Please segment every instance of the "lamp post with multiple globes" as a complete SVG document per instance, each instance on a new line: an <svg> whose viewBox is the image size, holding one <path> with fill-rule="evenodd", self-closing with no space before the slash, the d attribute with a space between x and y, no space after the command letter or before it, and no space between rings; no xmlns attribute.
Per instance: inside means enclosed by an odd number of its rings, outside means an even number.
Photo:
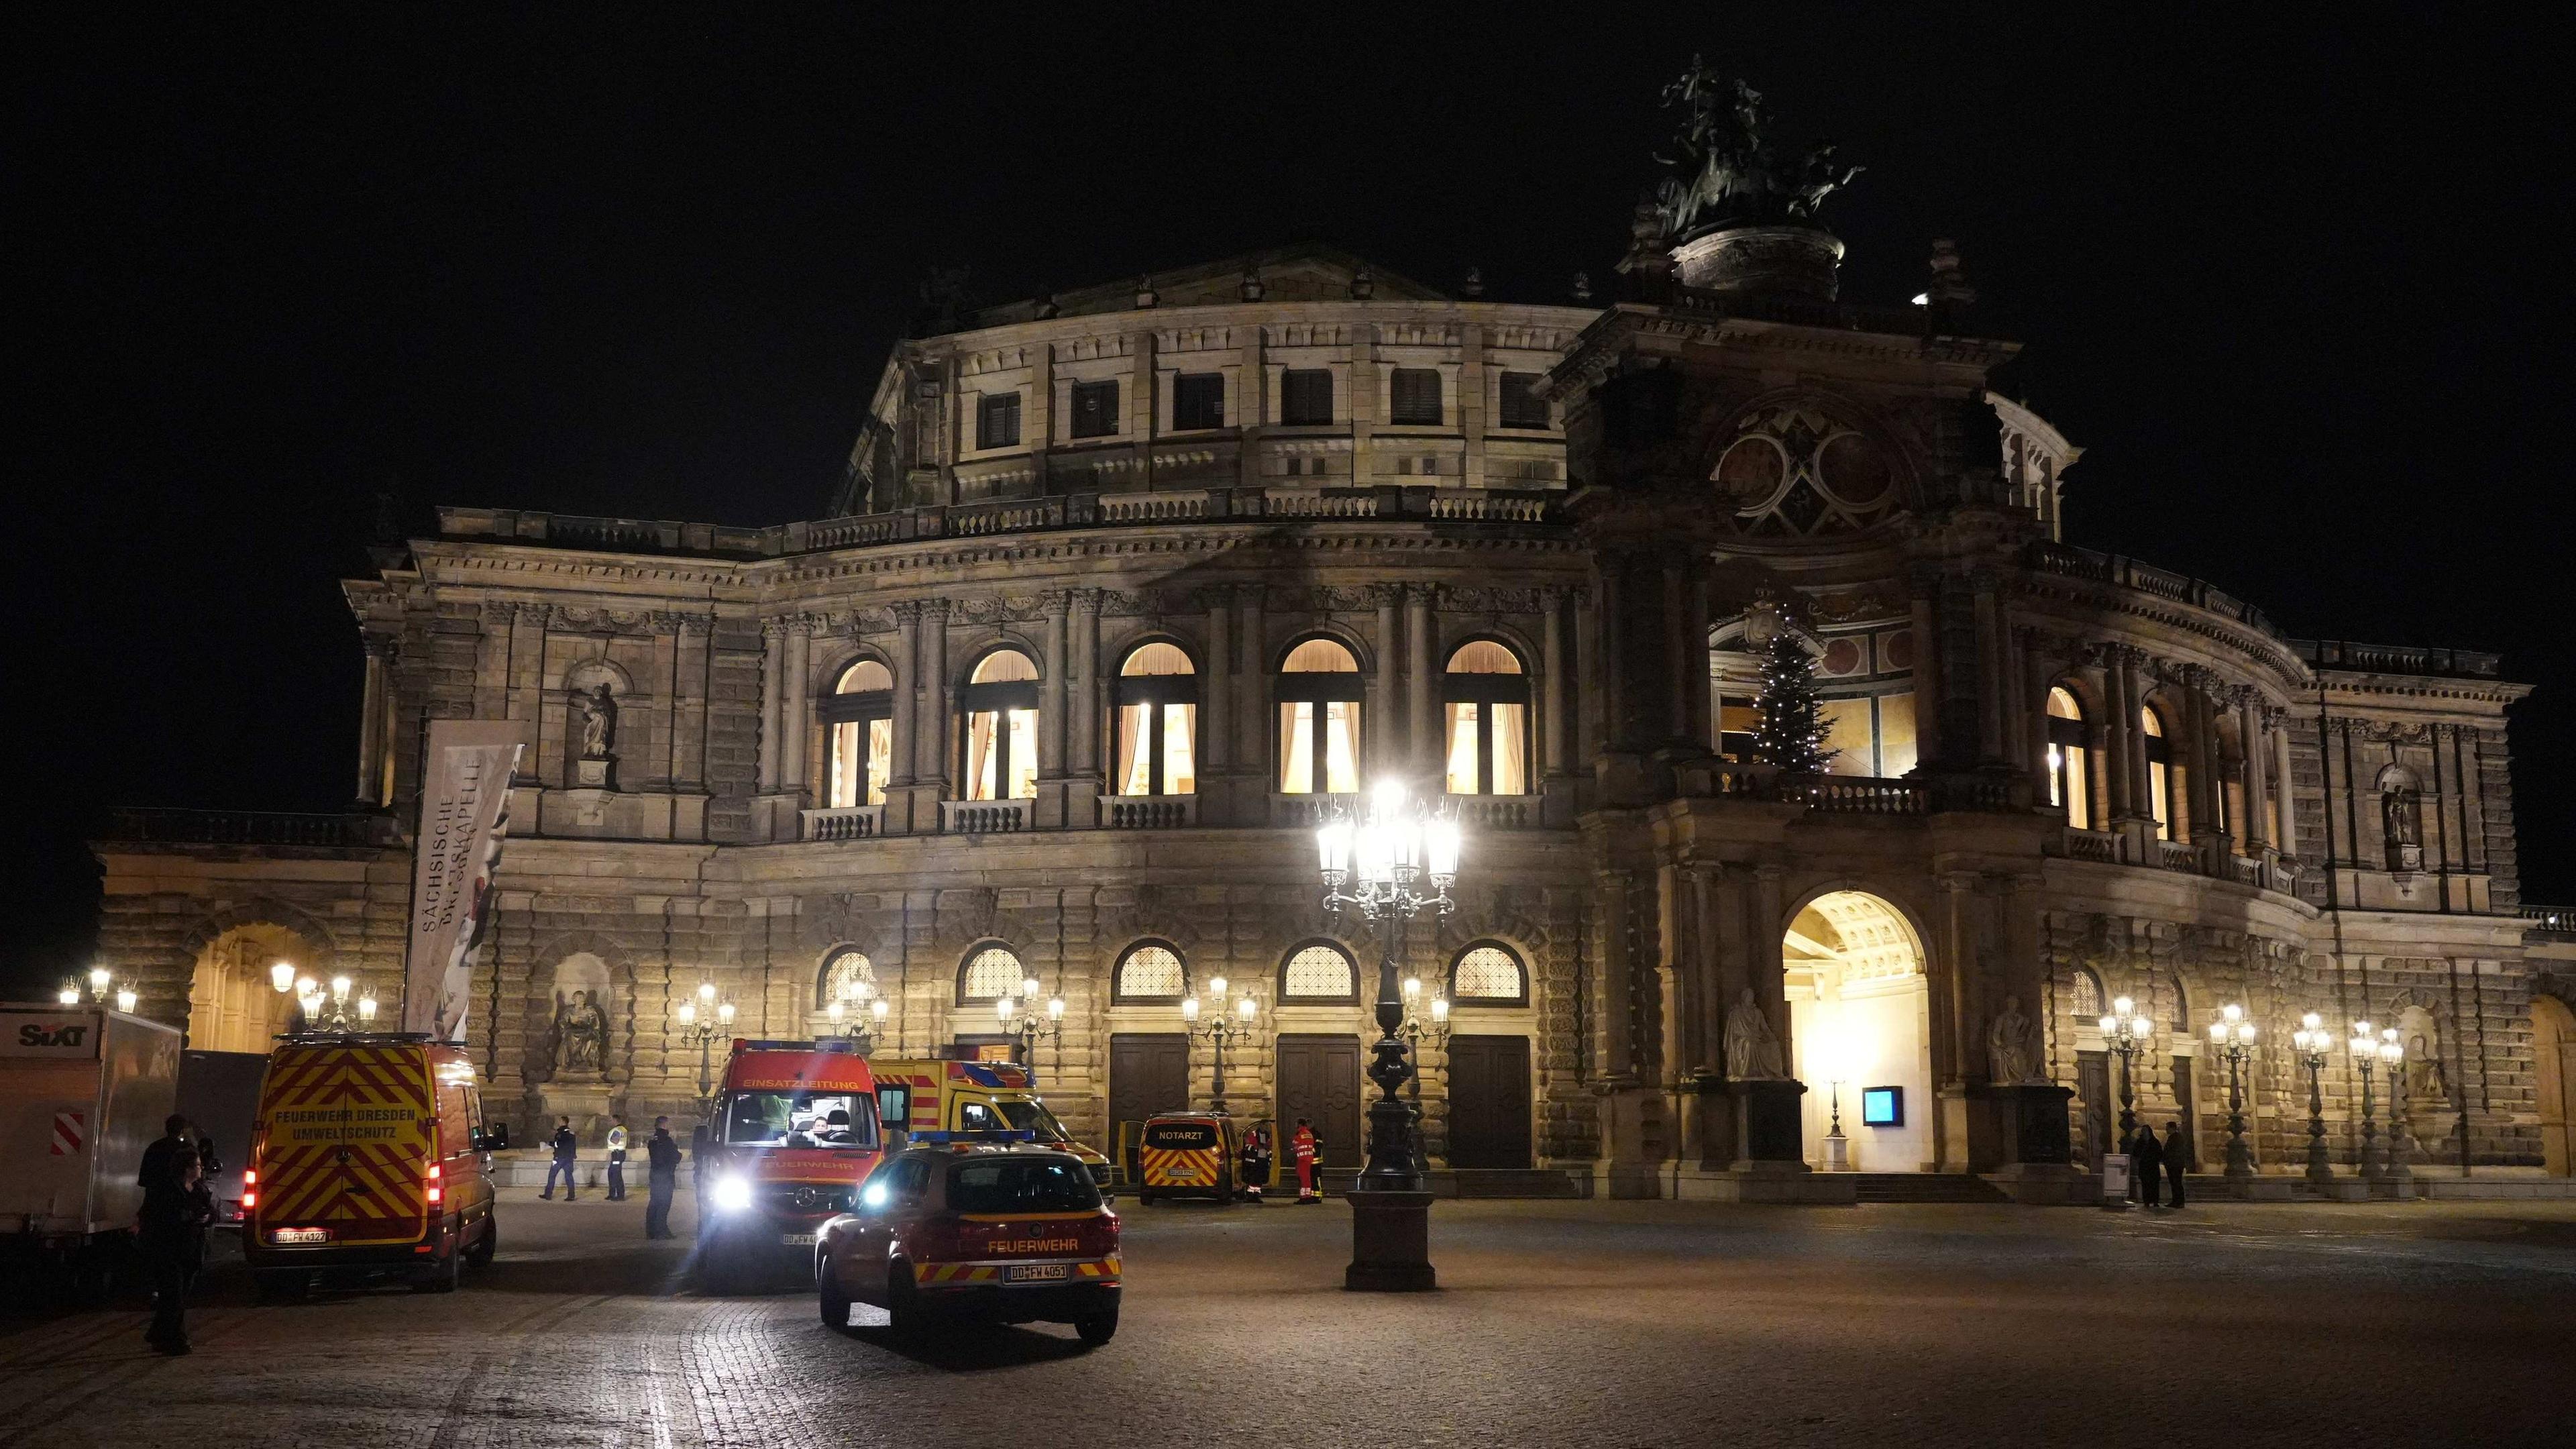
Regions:
<svg viewBox="0 0 2576 1449"><path fill-rule="evenodd" d="M2374 1179L2380 1176L2376 1143L2377 1130L2373 1094L2373 1069L2379 1057L2380 1043L2369 1020L2355 1021L2346 1047L2361 1084L2361 1139L2357 1174L2365 1179Z"/></svg>
<svg viewBox="0 0 2576 1449"><path fill-rule="evenodd" d="M105 966L93 966L86 974L89 997L93 1005L104 1005L112 1000L117 1011L132 1014L139 1002L139 994L130 982L116 985L111 992L112 973ZM56 995L58 1003L66 1007L79 1005L82 997L82 978L67 979Z"/></svg>
<svg viewBox="0 0 2576 1449"><path fill-rule="evenodd" d="M825 1005L825 1013L835 1034L849 1039L861 1057L871 1056L877 1045L874 1033L882 1028L890 1012L889 1002L875 993L870 982L861 980L844 984L839 993Z"/></svg>
<svg viewBox="0 0 2576 1449"><path fill-rule="evenodd" d="M2309 1090L2309 1137L2305 1175L2310 1182L2323 1183L2332 1180L2322 1109L2320 1074L2329 1057L2333 1044L2332 1033L2325 1028L2318 1012L2303 1015L2301 1028L2293 1033L2293 1044L2300 1064L2306 1071Z"/></svg>
<svg viewBox="0 0 2576 1449"><path fill-rule="evenodd" d="M2136 1131L2136 1118L2134 1110L2134 1059L2147 1049L2153 1033L2153 1023L2145 1013L2138 1011L2132 998L2124 996L2114 999L2112 1013L2099 1018L2097 1024L2107 1046L2118 1055L2121 1066L2119 1088L2121 1141L2124 1145Z"/></svg>
<svg viewBox="0 0 2576 1449"><path fill-rule="evenodd" d="M701 982L692 998L684 998L674 1009L681 1042L695 1044L699 1051L698 1096L701 1119L710 1114L714 1098L711 1064L711 1043L730 1029L736 1013L734 1004L727 1000L719 1002L713 982Z"/></svg>
<svg viewBox="0 0 2576 1449"><path fill-rule="evenodd" d="M1065 1005L1061 997L1050 998L1045 1005L1045 1023L1040 1024L1037 998L1042 985L1035 977L1023 978L1019 996L1004 995L996 1000L996 1015L1003 1034L1013 1038L1013 1058L1021 1065L1032 1064L1035 1044L1041 1039L1060 1039Z"/></svg>
<svg viewBox="0 0 2576 1449"><path fill-rule="evenodd" d="M2411 1158L2413 1146L2409 1129L2403 1067L2405 1053L2398 1027L2381 1028L2378 1054L2380 1063L2385 1068L2389 1108L2388 1140L2384 1157L2384 1176L2393 1181L2408 1181L2412 1179Z"/></svg>
<svg viewBox="0 0 2576 1449"><path fill-rule="evenodd" d="M371 1030L379 1006L371 992L357 986L347 974L337 974L325 987L310 977L300 977L294 983L306 1031L341 1033Z"/></svg>
<svg viewBox="0 0 2576 1449"><path fill-rule="evenodd" d="M2254 1176L2253 1155L2245 1139L2244 1092L2245 1068L2252 1058L2257 1030L2240 1005L2231 1003L2222 1008L2219 1019L2210 1023L2209 1036L2214 1051L2227 1066L2229 1086L2225 1177L2243 1180Z"/></svg>
<svg viewBox="0 0 2576 1449"><path fill-rule="evenodd" d="M1198 1024L1203 1011L1197 996L1185 997L1180 1006L1188 1033L1207 1035L1213 1048L1211 1110L1221 1114L1227 1112L1225 1053L1228 1046L1251 1038L1260 1006L1248 986L1234 1003L1231 1021L1226 1005L1227 977L1217 976L1210 979L1208 993L1214 1005L1204 1028Z"/></svg>
<svg viewBox="0 0 2576 1449"><path fill-rule="evenodd" d="M1368 1158L1352 1193L1355 1251L1344 1286L1364 1290L1420 1290L1434 1287L1434 1271L1428 1261L1425 1167L1414 1147L1417 1110L1396 1095L1411 1079L1410 1046L1401 1033L1406 1014L1400 990L1396 938L1402 922L1419 913L1446 914L1455 907L1449 890L1456 880L1463 839L1454 812L1426 807L1393 779L1378 782L1358 813L1340 809L1316 831L1326 910L1353 909L1386 932L1374 1016L1382 1031L1366 1074L1382 1093L1370 1106Z"/></svg>

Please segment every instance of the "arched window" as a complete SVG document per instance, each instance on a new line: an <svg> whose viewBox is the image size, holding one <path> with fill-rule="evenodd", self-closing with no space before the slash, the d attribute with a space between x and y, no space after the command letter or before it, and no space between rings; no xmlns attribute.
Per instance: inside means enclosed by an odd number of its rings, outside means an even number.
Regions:
<svg viewBox="0 0 2576 1449"><path fill-rule="evenodd" d="M1356 966L1350 955L1336 943L1311 941L1293 950L1282 965L1281 994L1282 1001L1321 1001L1342 1002L1356 1000Z"/></svg>
<svg viewBox="0 0 2576 1449"><path fill-rule="evenodd" d="M830 753L825 804L832 809L883 804L892 766L892 677L885 665L873 660L859 660L841 673L832 693L818 703L818 713L828 732Z"/></svg>
<svg viewBox="0 0 2576 1449"><path fill-rule="evenodd" d="M1526 1005L1528 1000L1527 972L1520 958L1509 948L1491 941L1475 943L1461 952L1452 965L1450 996L1454 1005Z"/></svg>
<svg viewBox="0 0 2576 1449"><path fill-rule="evenodd" d="M878 993L871 961L863 952L851 947L844 947L832 952L818 973L812 1010L817 1013L826 1011L830 1002L840 1000L854 1016L865 1009L865 1003Z"/></svg>
<svg viewBox="0 0 2576 1449"><path fill-rule="evenodd" d="M2178 976L2173 986L2173 1010L2171 1018L2171 1029L2180 1037L2187 1037L2195 1030L2189 1015L2186 990Z"/></svg>
<svg viewBox="0 0 2576 1449"><path fill-rule="evenodd" d="M1117 1000L1132 1002L1159 1002L1176 1001L1188 994L1187 974L1183 961L1174 949L1162 942L1143 942L1130 947L1117 963L1114 979L1114 995Z"/></svg>
<svg viewBox="0 0 2576 1449"><path fill-rule="evenodd" d="M2079 1022L2094 1022L2107 1011L2106 998L2100 978L2090 968L2076 967L2072 976L2072 1013Z"/></svg>
<svg viewBox="0 0 2576 1449"><path fill-rule="evenodd" d="M2086 729L2080 706L2072 692L2062 686L2050 688L2047 699L2047 757L2050 803L2062 810L2069 824L2078 828L2093 828L2089 797Z"/></svg>
<svg viewBox="0 0 2576 1449"><path fill-rule="evenodd" d="M1491 640L1475 640L1462 645L1449 657L1443 685L1447 716L1446 789L1451 794L1528 794L1530 685L1520 661L1508 647Z"/></svg>
<svg viewBox="0 0 2576 1449"><path fill-rule="evenodd" d="M958 995L960 1004L995 1001L1005 996L1020 995L1025 974L1020 958L1009 947L989 942L970 953L960 972Z"/></svg>
<svg viewBox="0 0 2576 1449"><path fill-rule="evenodd" d="M1038 762L1038 670L1026 654L1004 647L979 658L959 696L964 798L977 801L1035 797Z"/></svg>
<svg viewBox="0 0 2576 1449"><path fill-rule="evenodd" d="M1115 685L1116 772L1112 782L1117 795L1191 795L1195 786L1195 723L1199 687L1190 658L1180 647L1167 642L1148 642L1128 652Z"/></svg>
<svg viewBox="0 0 2576 1449"><path fill-rule="evenodd" d="M1354 793L1359 789L1360 715L1363 686L1356 659L1347 648L1330 639L1317 637L1301 641L1289 651L1277 678L1279 790L1283 794Z"/></svg>
<svg viewBox="0 0 2576 1449"><path fill-rule="evenodd" d="M2173 774L2173 750L2159 716L2151 705L2140 709L2140 727L2143 733L2149 780L2151 810L2159 839L2171 839L2173 835L2171 803L2175 797Z"/></svg>

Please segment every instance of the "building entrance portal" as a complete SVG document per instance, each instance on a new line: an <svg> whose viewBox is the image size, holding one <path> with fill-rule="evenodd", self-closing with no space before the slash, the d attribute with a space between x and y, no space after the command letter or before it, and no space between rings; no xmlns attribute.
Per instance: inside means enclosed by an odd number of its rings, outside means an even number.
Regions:
<svg viewBox="0 0 2576 1449"><path fill-rule="evenodd" d="M1904 916L1880 897L1857 891L1836 891L1818 897L1798 913L1785 933L1783 951L1793 1039L1791 1069L1808 1088L1804 1100L1806 1159L1817 1168L1827 1165L1827 1138L1837 1094L1851 1168L1875 1172L1930 1170L1934 1166L1927 979L1922 946Z"/></svg>
<svg viewBox="0 0 2576 1449"><path fill-rule="evenodd" d="M293 993L276 991L271 974L278 962L288 965L296 976L326 977L313 946L297 933L282 926L249 923L226 931L200 951L191 980L187 1029L188 1046L200 1050L267 1053L275 1036L297 1027L299 1013Z"/></svg>

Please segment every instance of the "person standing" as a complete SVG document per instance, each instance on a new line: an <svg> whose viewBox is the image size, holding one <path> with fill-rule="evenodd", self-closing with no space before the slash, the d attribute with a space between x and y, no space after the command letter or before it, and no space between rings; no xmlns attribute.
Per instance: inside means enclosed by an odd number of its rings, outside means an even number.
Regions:
<svg viewBox="0 0 2576 1449"><path fill-rule="evenodd" d="M2161 1207L2161 1188L2162 1156L2161 1145L2152 1127L2148 1125L2137 1132L2132 1150L2133 1170L2145 1206L2151 1209Z"/></svg>
<svg viewBox="0 0 2576 1449"><path fill-rule="evenodd" d="M2162 1156L2170 1187L2171 1207L2178 1210L2185 1206L2185 1179L2188 1166L2188 1154L2181 1124L2177 1119L2169 1122L2165 1141L2162 1145Z"/></svg>
<svg viewBox="0 0 2576 1449"><path fill-rule="evenodd" d="M558 1175L563 1179L566 1202L574 1201L576 1185L575 1177L577 1142L567 1117L559 1117L558 1126L551 1138L552 1159L541 1199L551 1200Z"/></svg>
<svg viewBox="0 0 2576 1449"><path fill-rule="evenodd" d="M195 1152L187 1137L189 1122L183 1115L173 1113L165 1118L165 1135L147 1145L142 1156L136 1181L138 1186L148 1191L169 1176L178 1156Z"/></svg>
<svg viewBox="0 0 2576 1449"><path fill-rule="evenodd" d="M648 1202L646 1228L648 1238L667 1239L674 1236L669 1227L669 1217L682 1153L668 1129L668 1116L657 1116L654 1121L653 1132L647 1143L648 1165Z"/></svg>
<svg viewBox="0 0 2576 1449"><path fill-rule="evenodd" d="M608 1166L606 1197L608 1201L622 1201L627 1197L623 1172L628 1150L628 1130L621 1115L615 1119L607 1137Z"/></svg>
<svg viewBox="0 0 2576 1449"><path fill-rule="evenodd" d="M1291 1141L1291 1155L1298 1182L1298 1203L1321 1203L1320 1180L1320 1140L1306 1117L1299 1116Z"/></svg>
<svg viewBox="0 0 2576 1449"><path fill-rule="evenodd" d="M149 1183L137 1220L137 1248L154 1289L155 1311L144 1340L164 1354L179 1355L191 1352L184 1325L185 1302L190 1283L203 1262L204 1231L215 1215L199 1157L191 1151L166 1155L160 1174Z"/></svg>
<svg viewBox="0 0 2576 1449"><path fill-rule="evenodd" d="M1264 1203L1263 1192L1270 1180L1273 1168L1273 1150L1269 1132L1261 1123L1254 1123L1243 1137L1240 1152L1239 1179L1247 1199L1255 1205Z"/></svg>

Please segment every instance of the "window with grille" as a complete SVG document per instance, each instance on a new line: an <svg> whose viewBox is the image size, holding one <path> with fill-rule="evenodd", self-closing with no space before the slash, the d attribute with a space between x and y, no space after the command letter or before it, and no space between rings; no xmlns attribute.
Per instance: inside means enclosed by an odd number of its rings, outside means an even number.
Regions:
<svg viewBox="0 0 2576 1449"><path fill-rule="evenodd" d="M1541 379L1541 374L1508 372L1502 375L1500 389L1499 426L1508 429L1544 430L1551 426L1550 410L1546 402L1537 396L1535 390Z"/></svg>
<svg viewBox="0 0 2576 1449"><path fill-rule="evenodd" d="M1281 386L1281 423L1288 425L1329 426L1334 420L1332 375L1329 369L1291 369L1283 372Z"/></svg>
<svg viewBox="0 0 2576 1449"><path fill-rule="evenodd" d="M968 961L961 974L959 995L962 1002L993 1001L1005 996L1017 996L1024 978L1021 960L1009 949L996 945L978 950Z"/></svg>
<svg viewBox="0 0 2576 1449"><path fill-rule="evenodd" d="M1317 943L1300 948L1291 956L1283 971L1282 999L1298 999L1346 1001L1356 997L1355 968L1352 959L1336 945Z"/></svg>
<svg viewBox="0 0 2576 1449"><path fill-rule="evenodd" d="M1188 994L1183 962L1174 951L1165 946L1148 944L1132 947L1120 962L1115 979L1115 995L1122 1000L1174 1000Z"/></svg>
<svg viewBox="0 0 2576 1449"><path fill-rule="evenodd" d="M1119 384L1114 380L1073 384L1071 391L1070 436L1076 439L1113 436L1119 432Z"/></svg>
<svg viewBox="0 0 2576 1449"><path fill-rule="evenodd" d="M1471 947L1458 957L1453 972L1452 1000L1456 1002L1521 1003L1527 1000L1526 976L1520 960L1508 949L1496 944L1486 943Z"/></svg>
<svg viewBox="0 0 2576 1449"><path fill-rule="evenodd" d="M2075 970L2072 985L2073 1013L2078 1019L2088 1021L2096 1019L2106 1012L2104 991L2100 980L2088 969L2079 967Z"/></svg>
<svg viewBox="0 0 2576 1449"><path fill-rule="evenodd" d="M1020 400L1017 392L984 395L979 399L977 415L977 447L982 450L1017 446L1020 440Z"/></svg>
<svg viewBox="0 0 2576 1449"><path fill-rule="evenodd" d="M1391 396L1390 423L1401 426L1440 426L1443 420L1442 375L1435 369L1397 368L1391 371Z"/></svg>
<svg viewBox="0 0 2576 1449"><path fill-rule="evenodd" d="M1223 400L1223 379L1221 374L1179 374L1174 381L1173 404L1173 426L1175 430L1217 429L1225 426Z"/></svg>

